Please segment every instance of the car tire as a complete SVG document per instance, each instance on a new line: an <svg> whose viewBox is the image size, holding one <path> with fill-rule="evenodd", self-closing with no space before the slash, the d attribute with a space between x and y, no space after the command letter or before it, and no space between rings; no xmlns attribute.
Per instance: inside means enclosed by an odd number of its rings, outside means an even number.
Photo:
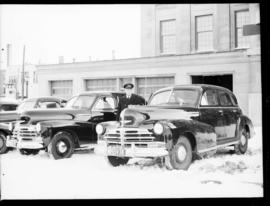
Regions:
<svg viewBox="0 0 270 206"><path fill-rule="evenodd" d="M250 134L247 130L246 128L242 128L240 131L240 139L238 144L234 145L234 149L236 154L242 154L246 153L248 146L248 139L250 138Z"/></svg>
<svg viewBox="0 0 270 206"><path fill-rule="evenodd" d="M55 159L60 159L67 158L71 157L74 151L74 144L73 139L71 134L67 132L62 131L55 134L47 147L49 156Z"/></svg>
<svg viewBox="0 0 270 206"><path fill-rule="evenodd" d="M20 153L23 155L32 155L30 154L34 155L36 155L40 152L39 151L38 149L19 149Z"/></svg>
<svg viewBox="0 0 270 206"><path fill-rule="evenodd" d="M116 167L118 166L127 164L127 162L128 162L130 158L128 157L120 157L112 156L108 156L106 157L108 162L111 166Z"/></svg>
<svg viewBox="0 0 270 206"><path fill-rule="evenodd" d="M0 154L3 154L7 152L8 150L7 146L6 145L6 135L4 133L0 132Z"/></svg>
<svg viewBox="0 0 270 206"><path fill-rule="evenodd" d="M193 153L192 149L191 144L187 137L183 136L180 136L177 142L173 147L171 151L169 152L170 162L173 169L183 170L187 170L189 167L192 161L193 157Z"/></svg>

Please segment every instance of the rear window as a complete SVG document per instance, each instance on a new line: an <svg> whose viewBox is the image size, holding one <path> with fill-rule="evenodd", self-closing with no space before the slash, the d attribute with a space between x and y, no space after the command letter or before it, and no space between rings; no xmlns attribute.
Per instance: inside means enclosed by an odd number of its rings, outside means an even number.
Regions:
<svg viewBox="0 0 270 206"><path fill-rule="evenodd" d="M4 105L0 105L0 111L13 111L17 109L17 105L16 105L2 104Z"/></svg>
<svg viewBox="0 0 270 206"><path fill-rule="evenodd" d="M219 95L220 105L223 106L233 106L233 104L232 104L230 96L229 97L228 93L221 91L219 91Z"/></svg>

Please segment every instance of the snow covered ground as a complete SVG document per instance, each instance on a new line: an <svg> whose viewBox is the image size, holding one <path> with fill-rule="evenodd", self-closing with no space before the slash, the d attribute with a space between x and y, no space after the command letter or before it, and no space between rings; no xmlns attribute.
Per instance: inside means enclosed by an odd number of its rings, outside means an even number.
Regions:
<svg viewBox="0 0 270 206"><path fill-rule="evenodd" d="M213 197L263 197L263 175L262 152L262 132L261 128L255 128L256 136L249 141L249 148L247 153L243 155L230 154L229 151L224 149L213 157L201 160L196 160L190 167L188 171L168 170L157 165L147 166L142 166L134 163L139 160L130 160L128 165L112 168L105 160L103 156L91 152L74 154L70 159L56 160L50 159L44 151L35 156L23 156L17 151L11 151L1 156L1 199L62 199L118 198L160 198Z"/></svg>

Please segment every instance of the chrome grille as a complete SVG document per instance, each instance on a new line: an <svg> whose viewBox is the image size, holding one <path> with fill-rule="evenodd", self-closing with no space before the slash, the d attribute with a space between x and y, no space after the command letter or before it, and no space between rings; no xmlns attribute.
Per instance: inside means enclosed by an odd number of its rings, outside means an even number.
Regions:
<svg viewBox="0 0 270 206"><path fill-rule="evenodd" d="M20 138L24 140L29 141L36 137L37 137L37 133L34 127L32 126L23 126L19 125L21 126L15 127L15 128L13 132L13 133L12 137L15 138Z"/></svg>
<svg viewBox="0 0 270 206"><path fill-rule="evenodd" d="M124 142L138 142L142 143L146 142L150 142L154 141L155 137L151 135L153 134L146 129L138 128L117 128L119 129L114 129L110 130L105 134L104 138L109 142L120 142L122 137Z"/></svg>

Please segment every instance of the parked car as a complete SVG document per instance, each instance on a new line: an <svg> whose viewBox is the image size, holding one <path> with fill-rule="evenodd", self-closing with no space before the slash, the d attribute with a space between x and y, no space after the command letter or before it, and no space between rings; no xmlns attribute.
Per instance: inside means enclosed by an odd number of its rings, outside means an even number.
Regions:
<svg viewBox="0 0 270 206"><path fill-rule="evenodd" d="M120 115L120 122L107 122L98 124L96 130L99 137L98 143L105 146L105 154L109 163L113 166L117 166L125 164L133 157L151 157L149 158L164 157L166 166L174 169L188 169L193 160L199 156L212 155L220 148L234 145L234 149L237 154L243 154L247 151L248 141L254 134L254 129L251 121L247 116L243 115L242 111L239 107L235 95L229 90L222 87L201 84L203 85L182 85L160 89L153 94L150 98L147 106L137 106L123 110Z"/></svg>
<svg viewBox="0 0 270 206"><path fill-rule="evenodd" d="M11 131L9 129L8 124L2 123L0 123L0 154L6 153L7 152L9 148L6 145L7 136L10 135L12 135Z"/></svg>
<svg viewBox="0 0 270 206"><path fill-rule="evenodd" d="M97 143L97 135L95 131L95 127L99 122L116 120L116 109L118 101L117 99L124 93L116 92L85 92L71 98L64 109L52 110L29 110L22 113L20 117L21 122L14 124L11 123L13 128L13 135L8 138L7 145L13 147L17 147L22 154L36 154L41 150L45 150L55 159L67 158L71 156L75 149L82 149L92 147Z"/></svg>
<svg viewBox="0 0 270 206"><path fill-rule="evenodd" d="M6 111L0 112L0 122L9 122L14 121L19 118L20 114L21 113L26 110L50 108L57 108L64 107L67 101L64 99L56 97L40 97L38 98L32 98L26 99L20 103L16 110L10 111Z"/></svg>

